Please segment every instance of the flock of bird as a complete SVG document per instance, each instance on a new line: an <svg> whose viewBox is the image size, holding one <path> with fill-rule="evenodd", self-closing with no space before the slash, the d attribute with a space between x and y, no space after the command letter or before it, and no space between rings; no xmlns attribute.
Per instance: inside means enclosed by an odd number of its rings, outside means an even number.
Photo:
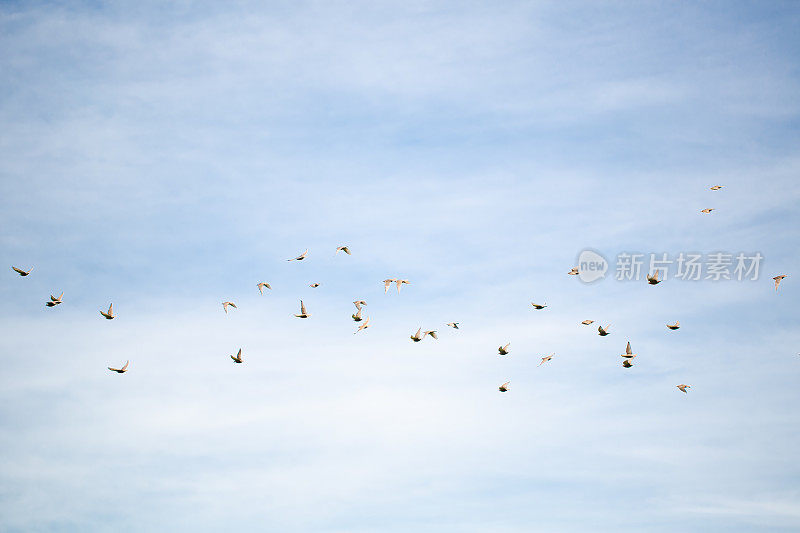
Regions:
<svg viewBox="0 0 800 533"><path fill-rule="evenodd" d="M370 316L363 317L363 307L368 304L363 300L357 300L353 302L357 311L350 316L359 325L354 335L370 327ZM621 356L623 360L622 364L623 368L631 368L637 355L633 353L630 341L628 341L625 351ZM436 330L429 330L423 331L421 327L409 338L416 343L421 341L428 336L434 339L438 339L438 334ZM399 295L402 285L411 283L408 279L393 278L383 279L385 295L394 282ZM55 307L63 303L63 291L58 297L51 295L49 300L44 304L50 308ZM656 285L663 282L657 269L653 274L648 274L646 279L649 285ZM300 299L300 312L293 316L302 319L306 319L312 316L308 311L303 301ZM106 311L99 310L100 315L108 320L115 319L112 302ZM505 356L510 354L510 342L498 347L498 356ZM129 361L119 368L108 367L109 371L122 374L128 371ZM27 277L33 270L33 266L27 271L12 265L13 270L22 277ZM229 301L225 301L221 304L226 315L230 308L237 309L236 303ZM240 348L236 355L229 355L235 364L243 363L242 351ZM609 335L610 325L598 326L598 335L603 336ZM258 282L257 286L259 293L263 295L263 289L273 289L268 282ZM307 248L304 252L288 261L304 261L310 252ZM773 277L775 290L777 291L781 281L788 276L784 274ZM352 255L348 246L337 246L335 254L341 251L348 255ZM673 324L665 324L668 329L674 331L680 329L680 324L678 320ZM551 361L555 355L554 353L548 356L542 357L539 366ZM539 304L531 302L531 306L536 310L541 310L547 307L547 303ZM676 386L681 392L686 393L691 386L683 383ZM501 393L509 390L510 381L506 381L498 389ZM575 276L580 274L579 267L572 267L567 274ZM459 322L450 322L445 325L454 329L459 329ZM586 319L579 324L587 326L593 324L594 320ZM700 211L705 214L711 213L714 208L707 208ZM724 187L717 185L709 188L714 191L718 191ZM316 282L309 285L313 288L318 288L321 284Z"/></svg>

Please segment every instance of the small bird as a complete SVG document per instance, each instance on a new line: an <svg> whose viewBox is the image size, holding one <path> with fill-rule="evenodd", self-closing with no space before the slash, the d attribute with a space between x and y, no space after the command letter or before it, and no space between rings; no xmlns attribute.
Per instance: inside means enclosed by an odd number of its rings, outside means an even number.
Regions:
<svg viewBox="0 0 800 533"><path fill-rule="evenodd" d="M425 335L429 335L433 338L437 340L438 340L437 330L433 330L431 331L427 331L423 332L423 338Z"/></svg>
<svg viewBox="0 0 800 533"><path fill-rule="evenodd" d="M402 284L409 284L411 283L407 280L403 279L398 279L396 280L395 281L396 285L398 294L400 293L400 289Z"/></svg>
<svg viewBox="0 0 800 533"><path fill-rule="evenodd" d="M540 365L537 366L540 366L546 362L548 362L553 358L555 354L554 353L549 356L543 357L541 359Z"/></svg>
<svg viewBox="0 0 800 533"><path fill-rule="evenodd" d="M630 342L628 341L627 343L626 350L625 354L621 354L621 357L631 359L636 357L636 354L633 354L632 351Z"/></svg>
<svg viewBox="0 0 800 533"><path fill-rule="evenodd" d="M266 288L271 290L271 287L269 283L263 282L259 282L257 285L259 291L263 296L263 288Z"/></svg>
<svg viewBox="0 0 800 533"><path fill-rule="evenodd" d="M598 326L598 334L601 336L606 336L609 334L608 331L609 327L610 329L610 324L603 328L602 326Z"/></svg>
<svg viewBox="0 0 800 533"><path fill-rule="evenodd" d="M306 249L303 253L296 257L288 260L286 261L296 261L294 260L300 261L305 259L308 254L308 249Z"/></svg>
<svg viewBox="0 0 800 533"><path fill-rule="evenodd" d="M242 349L240 348L236 356L230 355L231 359L236 363L241 363L243 362L242 357Z"/></svg>
<svg viewBox="0 0 800 533"><path fill-rule="evenodd" d="M362 320L362 310L359 306L357 313L356 313L352 315L351 316L354 321L359 322Z"/></svg>
<svg viewBox="0 0 800 533"><path fill-rule="evenodd" d="M652 285L656 285L662 281L664 281L658 279L659 274L659 270L656 270L654 275L648 275L647 278L648 283Z"/></svg>
<svg viewBox="0 0 800 533"><path fill-rule="evenodd" d="M367 317L364 322L364 323L359 326L356 332L353 333L355 334L362 330L366 329L371 326L369 325L370 317Z"/></svg>
<svg viewBox="0 0 800 533"><path fill-rule="evenodd" d="M361 310L361 306L364 306L368 304L363 300L356 300L358 301L354 301L353 303L357 309Z"/></svg>
<svg viewBox="0 0 800 533"><path fill-rule="evenodd" d="M671 330L676 330L680 328L679 321L676 321L675 324L671 325L670 324L666 324L666 327Z"/></svg>
<svg viewBox="0 0 800 533"><path fill-rule="evenodd" d="M508 354L510 350L509 349L510 343L509 343L504 346L500 346L498 349L499 355L506 355Z"/></svg>
<svg viewBox="0 0 800 533"><path fill-rule="evenodd" d="M116 317L115 316L113 312L113 303L111 303L109 307L107 312L100 311L100 314L104 317L109 320L110 320Z"/></svg>
<svg viewBox="0 0 800 533"><path fill-rule="evenodd" d="M302 300L300 300L301 306L300 314L296 314L293 316L300 318L308 318L312 315L311 314L307 312L306 308Z"/></svg>
<svg viewBox="0 0 800 533"><path fill-rule="evenodd" d="M510 384L510 381L507 381L500 386L499 389L500 392L507 392L509 389L508 385Z"/></svg>
<svg viewBox="0 0 800 533"><path fill-rule="evenodd" d="M309 286L312 288L316 288L320 286L320 283L318 283L314 282L316 283L311 283Z"/></svg>
<svg viewBox="0 0 800 533"><path fill-rule="evenodd" d="M593 323L594 321L595 320L590 320L588 319L581 322L582 325L589 325Z"/></svg>
<svg viewBox="0 0 800 533"><path fill-rule="evenodd" d="M545 304L541 304L531 303L534 309L539 310L543 309L543 308L547 307L546 302Z"/></svg>
<svg viewBox="0 0 800 533"><path fill-rule="evenodd" d="M393 283L399 281L396 279L391 278L383 280L384 286L385 284L385 294L387 293L389 285L390 287L391 283Z"/></svg>
<svg viewBox="0 0 800 533"><path fill-rule="evenodd" d="M228 307L238 308L237 307L235 303L228 301L226 301L221 303L225 312L227 315L228 309Z"/></svg>
<svg viewBox="0 0 800 533"><path fill-rule="evenodd" d="M447 323L446 325L453 328L454 329L459 329L459 323L457 322L450 322L452 323Z"/></svg>
<svg viewBox="0 0 800 533"><path fill-rule="evenodd" d="M351 255L351 253L348 247L349 246L339 246L338 248L337 246L336 253L339 253L337 252L342 251L346 253L347 255Z"/></svg>
<svg viewBox="0 0 800 533"><path fill-rule="evenodd" d="M788 276L786 275L779 275L772 278L775 282L775 290L777 291L779 285L784 278Z"/></svg>
<svg viewBox="0 0 800 533"><path fill-rule="evenodd" d="M422 334L421 326L416 333L410 336L411 340L415 342L419 342L424 338L425 334Z"/></svg>
<svg viewBox="0 0 800 533"><path fill-rule="evenodd" d="M116 368L108 367L109 371L113 371L121 374L126 372L130 361L126 361L125 365L118 369Z"/></svg>
<svg viewBox="0 0 800 533"><path fill-rule="evenodd" d="M28 271L25 271L14 266L12 266L12 269L17 272L20 276L24 277L29 275L32 272L33 268L32 266Z"/></svg>
<svg viewBox="0 0 800 533"><path fill-rule="evenodd" d="M56 297L52 295L50 297L50 301L47 301L46 304L47 307L53 307L62 303L63 294L63 291L60 296Z"/></svg>
<svg viewBox="0 0 800 533"><path fill-rule="evenodd" d="M568 275L579 275L580 272L579 271L578 267L572 267L572 268L568 273Z"/></svg>
<svg viewBox="0 0 800 533"><path fill-rule="evenodd" d="M709 214L710 213L715 209L713 208L706 208L701 210L701 213Z"/></svg>
<svg viewBox="0 0 800 533"><path fill-rule="evenodd" d="M633 365L630 359L624 359L622 365L625 368L629 368L633 366Z"/></svg>
<svg viewBox="0 0 800 533"><path fill-rule="evenodd" d="M691 386L683 384L678 385L676 387L684 393L688 393L686 389L691 388Z"/></svg>
<svg viewBox="0 0 800 533"><path fill-rule="evenodd" d="M710 187L710 190L716 191L721 189L725 186L718 185Z"/></svg>

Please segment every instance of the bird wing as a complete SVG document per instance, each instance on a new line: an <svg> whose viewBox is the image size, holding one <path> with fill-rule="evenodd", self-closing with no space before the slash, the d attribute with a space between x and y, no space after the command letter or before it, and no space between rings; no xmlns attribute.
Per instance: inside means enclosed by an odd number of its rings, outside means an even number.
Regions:
<svg viewBox="0 0 800 533"><path fill-rule="evenodd" d="M305 315L306 314L307 314L306 308L302 300L301 301L301 314Z"/></svg>
<svg viewBox="0 0 800 533"><path fill-rule="evenodd" d="M12 266L12 269L18 273L23 274L26 272L14 266Z"/></svg>
<svg viewBox="0 0 800 533"><path fill-rule="evenodd" d="M626 354L630 355L631 354L632 354L631 346L630 342L628 342L626 348Z"/></svg>
<svg viewBox="0 0 800 533"><path fill-rule="evenodd" d="M108 310L107 314L109 315L113 315L113 303L111 303Z"/></svg>
<svg viewBox="0 0 800 533"><path fill-rule="evenodd" d="M126 361L125 365L119 370L126 371L129 364L129 361Z"/></svg>

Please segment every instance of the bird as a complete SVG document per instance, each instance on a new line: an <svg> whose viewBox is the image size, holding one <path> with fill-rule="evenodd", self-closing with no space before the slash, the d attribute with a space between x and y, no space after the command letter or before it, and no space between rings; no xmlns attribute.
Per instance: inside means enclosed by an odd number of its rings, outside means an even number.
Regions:
<svg viewBox="0 0 800 533"><path fill-rule="evenodd" d="M633 366L633 365L630 359L624 359L622 365L625 368L629 368Z"/></svg>
<svg viewBox="0 0 800 533"><path fill-rule="evenodd" d="M288 260L286 261L296 261L294 260L300 261L305 259L308 253L308 249L306 249L303 253L296 257Z"/></svg>
<svg viewBox="0 0 800 533"><path fill-rule="evenodd" d="M631 359L636 357L636 354L632 353L631 345L629 341L627 343L626 350L625 354L621 354L621 357Z"/></svg>
<svg viewBox="0 0 800 533"><path fill-rule="evenodd" d="M116 372L121 374L126 372L130 361L126 361L125 365L118 369L116 368L109 367L107 368L111 371Z"/></svg>
<svg viewBox="0 0 800 533"><path fill-rule="evenodd" d="M509 388L508 386L510 382L511 381L507 381L500 386L499 389L500 392L507 392Z"/></svg>
<svg viewBox="0 0 800 533"><path fill-rule="evenodd" d="M710 213L715 209L713 208L706 208L701 210L701 213L709 214Z"/></svg>
<svg viewBox="0 0 800 533"><path fill-rule="evenodd" d="M221 303L225 312L227 315L228 309L228 307L238 308L237 307L235 303L228 301L226 301Z"/></svg>
<svg viewBox="0 0 800 533"><path fill-rule="evenodd" d="M116 317L115 316L113 312L113 303L111 303L109 307L107 312L100 311L100 314L104 317L109 320L110 320Z"/></svg>
<svg viewBox="0 0 800 533"><path fill-rule="evenodd" d="M17 272L20 276L24 277L29 275L33 269L33 267L32 267L27 271L25 271L14 266L12 266L12 269Z"/></svg>
<svg viewBox="0 0 800 533"><path fill-rule="evenodd" d="M314 282L316 283L311 283L309 286L312 288L316 288L320 286L320 283L318 283Z"/></svg>
<svg viewBox="0 0 800 533"><path fill-rule="evenodd" d="M546 302L545 304L541 304L531 303L534 309L539 310L543 309L543 308L547 307Z"/></svg>
<svg viewBox="0 0 800 533"><path fill-rule="evenodd" d="M306 308L302 300L300 300L301 307L300 314L296 314L293 316L300 318L307 318L311 316L311 314L307 312Z"/></svg>
<svg viewBox="0 0 800 533"><path fill-rule="evenodd" d="M568 275L579 275L580 272L579 271L578 267L572 267L572 268L568 273Z"/></svg>
<svg viewBox="0 0 800 533"><path fill-rule="evenodd" d="M400 293L400 289L402 284L409 284L411 283L407 280L403 279L398 279L396 280L395 281L396 285L398 294Z"/></svg>
<svg viewBox="0 0 800 533"><path fill-rule="evenodd" d="M659 274L659 270L656 270L654 275L648 275L647 278L648 283L652 285L656 285L662 281L664 281L658 279Z"/></svg>
<svg viewBox="0 0 800 533"><path fill-rule="evenodd" d="M691 388L691 386L683 384L678 385L676 387L684 393L688 393L686 389Z"/></svg>
<svg viewBox="0 0 800 533"><path fill-rule="evenodd" d="M353 302L353 303L357 309L361 310L361 306L364 306L368 304L363 300L357 300Z"/></svg>
<svg viewBox="0 0 800 533"><path fill-rule="evenodd" d="M359 326L356 332L354 332L354 334L358 333L360 331L368 328L369 326L370 317L367 317L364 322L364 323Z"/></svg>
<svg viewBox="0 0 800 533"><path fill-rule="evenodd" d="M601 336L606 336L609 334L608 331L609 327L610 329L610 324L603 328L602 326L598 326L598 334Z"/></svg>
<svg viewBox="0 0 800 533"><path fill-rule="evenodd" d="M60 296L56 297L52 295L50 297L50 301L47 301L46 304L47 307L53 307L62 303L63 294L63 291Z"/></svg>
<svg viewBox="0 0 800 533"><path fill-rule="evenodd" d="M452 323L447 323L446 325L453 328L454 329L459 329L459 323L457 322L450 322Z"/></svg>
<svg viewBox="0 0 800 533"><path fill-rule="evenodd" d="M240 348L236 356L230 355L231 359L236 363L241 363L243 362L242 357L242 349Z"/></svg>
<svg viewBox="0 0 800 533"><path fill-rule="evenodd" d="M509 343L504 346L500 346L498 349L499 355L506 355L508 354L510 350L509 349L510 343Z"/></svg>
<svg viewBox="0 0 800 533"><path fill-rule="evenodd" d="M410 337L413 342L419 342L424 338L425 334L420 333L422 332L421 327L420 327L415 334L411 335Z"/></svg>
<svg viewBox="0 0 800 533"><path fill-rule="evenodd" d="M710 187L710 190L716 191L721 189L725 186L718 185Z"/></svg>
<svg viewBox="0 0 800 533"><path fill-rule="evenodd" d="M260 294L263 294L263 288L266 288L271 290L271 287L269 283L263 282L259 282L257 285Z"/></svg>
<svg viewBox="0 0 800 533"><path fill-rule="evenodd" d="M359 307L357 313L351 315L352 319L357 322L360 322L362 319L362 315L361 317L362 311L361 307L360 309Z"/></svg>
<svg viewBox="0 0 800 533"><path fill-rule="evenodd" d="M772 278L775 282L775 289L777 292L778 288L778 287L781 282L787 275L779 275Z"/></svg>
<svg viewBox="0 0 800 533"><path fill-rule="evenodd" d="M339 253L337 252L342 251L346 253L347 255L351 255L351 253L348 247L349 246L339 246L338 248L337 246L336 253Z"/></svg>
<svg viewBox="0 0 800 533"><path fill-rule="evenodd" d="M581 322L582 325L589 325L593 323L595 321L593 320L588 319Z"/></svg>
<svg viewBox="0 0 800 533"><path fill-rule="evenodd" d="M554 353L549 356L543 357L542 356L539 366L540 366L546 362L548 362L553 358L555 354Z"/></svg>
<svg viewBox="0 0 800 533"><path fill-rule="evenodd" d="M389 285L390 287L391 283L393 283L397 281L397 279L390 278L383 280L383 282L385 286L385 294L387 293Z"/></svg>
<svg viewBox="0 0 800 533"><path fill-rule="evenodd" d="M671 325L670 324L666 324L666 327L671 330L676 330L680 328L679 321L676 321L675 324Z"/></svg>
<svg viewBox="0 0 800 533"><path fill-rule="evenodd" d="M432 330L431 331L427 331L423 332L423 338L425 335L429 335L433 338L437 340L438 340L437 330Z"/></svg>

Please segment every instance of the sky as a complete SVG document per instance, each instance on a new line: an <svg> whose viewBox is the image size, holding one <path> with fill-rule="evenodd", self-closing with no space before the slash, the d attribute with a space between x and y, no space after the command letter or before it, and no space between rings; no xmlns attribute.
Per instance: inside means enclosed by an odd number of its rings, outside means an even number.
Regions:
<svg viewBox="0 0 800 533"><path fill-rule="evenodd" d="M1 2L0 11L0 201L0 379L0 531L203 531L360 532L797 531L800 527L800 386L800 328L797 311L800 277L800 5L792 2L411 2ZM757 280L617 281L614 258L631 253L759 253L764 257ZM606 278L589 284L567 274L585 248L599 252L612 264ZM355 299L365 299L371 328L354 335ZM409 340L418 327L438 330L440 339ZM398 277L411 283L385 294L382 279ZM620 356L629 340L638 356L626 370ZM45 300L64 291L63 305L46 309ZM106 369L128 361L130 370L121 376ZM295 319L302 298L313 316ZM511 342L511 354L499 358L496 347ZM597 336L596 325L611 324L610 336ZM228 299L239 306L225 315L220 304ZM113 301L116 319L99 316ZM772 276L789 275L775 292ZM20 278L10 266L35 270ZM244 364L229 360L241 347ZM307 260L287 262L307 248ZM346 243L353 256L333 252Z"/></svg>

